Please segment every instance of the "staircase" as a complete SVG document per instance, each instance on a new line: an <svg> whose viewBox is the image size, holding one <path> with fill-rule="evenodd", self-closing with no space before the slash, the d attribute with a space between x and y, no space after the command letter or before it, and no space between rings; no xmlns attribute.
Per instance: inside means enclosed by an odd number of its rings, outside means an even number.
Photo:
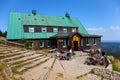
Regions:
<svg viewBox="0 0 120 80"><path fill-rule="evenodd" d="M41 53L36 53L36 52L31 50L27 50L23 48L12 47L4 45L0 45L0 61L5 63L7 67L7 70L9 71L5 71L9 73L7 74L11 77L17 78L18 80L22 80L22 79L26 80L30 80L34 79L35 80L39 79L42 74L43 76L44 70L45 72L50 63L53 63L54 59L55 58L51 58ZM2 73L2 71L0 71L0 80L4 80L4 77L6 77L1 75ZM40 72L38 73L32 73L32 72L34 72L35 71ZM32 76L28 76L29 74L33 75ZM29 71L31 71L31 72L31 73L30 74ZM1 68L0 70L2 70ZM12 80L14 80L13 78ZM24 76L25 75L27 76Z"/></svg>

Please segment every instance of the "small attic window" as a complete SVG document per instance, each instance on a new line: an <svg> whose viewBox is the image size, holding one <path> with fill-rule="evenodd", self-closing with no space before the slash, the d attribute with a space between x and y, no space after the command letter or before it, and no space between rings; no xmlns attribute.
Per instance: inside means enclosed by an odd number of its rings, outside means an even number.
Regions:
<svg viewBox="0 0 120 80"><path fill-rule="evenodd" d="M21 18L18 18L18 20L21 20Z"/></svg>
<svg viewBox="0 0 120 80"><path fill-rule="evenodd" d="M72 32L77 32L77 29L76 28L72 28Z"/></svg>
<svg viewBox="0 0 120 80"><path fill-rule="evenodd" d="M34 32L34 27L29 26L29 32Z"/></svg>

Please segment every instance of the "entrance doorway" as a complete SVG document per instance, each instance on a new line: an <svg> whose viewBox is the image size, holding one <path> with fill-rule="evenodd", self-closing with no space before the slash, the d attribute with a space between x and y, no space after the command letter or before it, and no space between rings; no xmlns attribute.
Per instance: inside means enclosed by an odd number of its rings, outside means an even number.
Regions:
<svg viewBox="0 0 120 80"><path fill-rule="evenodd" d="M74 50L78 50L78 41L74 41Z"/></svg>

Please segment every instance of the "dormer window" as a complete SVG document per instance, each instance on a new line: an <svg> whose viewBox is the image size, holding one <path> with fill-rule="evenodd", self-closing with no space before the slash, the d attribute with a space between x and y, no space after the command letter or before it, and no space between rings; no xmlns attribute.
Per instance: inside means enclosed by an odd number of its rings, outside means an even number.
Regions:
<svg viewBox="0 0 120 80"><path fill-rule="evenodd" d="M58 28L53 28L53 32L58 32Z"/></svg>
<svg viewBox="0 0 120 80"><path fill-rule="evenodd" d="M63 33L67 33L67 28L63 28Z"/></svg>
<svg viewBox="0 0 120 80"><path fill-rule="evenodd" d="M34 32L34 27L29 27L29 32Z"/></svg>
<svg viewBox="0 0 120 80"><path fill-rule="evenodd" d="M72 32L77 32L76 28L72 28Z"/></svg>
<svg viewBox="0 0 120 80"><path fill-rule="evenodd" d="M46 32L47 30L47 28L46 27L42 27L42 32Z"/></svg>

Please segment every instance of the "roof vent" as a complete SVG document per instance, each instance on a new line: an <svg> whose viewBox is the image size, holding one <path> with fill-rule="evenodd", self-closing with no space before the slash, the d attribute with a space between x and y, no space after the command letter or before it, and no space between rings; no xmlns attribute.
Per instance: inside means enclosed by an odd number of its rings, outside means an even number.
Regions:
<svg viewBox="0 0 120 80"><path fill-rule="evenodd" d="M69 18L70 16L68 12L66 12L65 16Z"/></svg>
<svg viewBox="0 0 120 80"><path fill-rule="evenodd" d="M35 15L36 15L37 10L36 12L36 10L32 10L32 14Z"/></svg>
<svg viewBox="0 0 120 80"><path fill-rule="evenodd" d="M21 18L18 18L18 20L21 20Z"/></svg>
<svg viewBox="0 0 120 80"><path fill-rule="evenodd" d="M44 19L41 20L44 21Z"/></svg>
<svg viewBox="0 0 120 80"><path fill-rule="evenodd" d="M30 14L27 15L30 16Z"/></svg>

